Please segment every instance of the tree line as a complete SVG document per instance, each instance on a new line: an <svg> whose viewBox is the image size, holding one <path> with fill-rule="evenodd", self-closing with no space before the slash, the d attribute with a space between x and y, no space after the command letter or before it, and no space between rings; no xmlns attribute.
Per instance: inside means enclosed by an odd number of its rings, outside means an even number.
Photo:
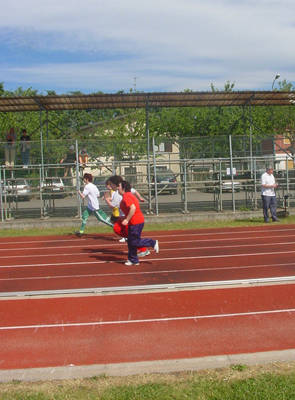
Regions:
<svg viewBox="0 0 295 400"><path fill-rule="evenodd" d="M170 139L183 138L249 135L250 125L253 136L271 136L282 134L289 137L293 143L295 128L295 106L265 106L254 107L246 106L224 107L190 107L168 108L154 108L149 111L149 130L151 136ZM130 139L146 139L146 117L144 109L118 109L98 110L87 110L53 111L48 114L48 130L46 130L47 140L68 139L78 139L84 141L100 139L105 140L111 137L115 140ZM25 127L32 140L40 140L40 116L38 112L10 112L8 113L0 113L0 140L4 141L7 131L13 126L18 134ZM20 87L13 91L5 90L4 83L0 83L0 96L10 97L15 96L33 96L40 95L37 90L31 88L25 89ZM295 87L289 82L285 80L277 82L278 91L294 91ZM226 82L222 91L230 92L235 90L235 83ZM54 91L48 90L45 95L57 95ZM211 92L219 90L211 83ZM70 95L84 94L80 92L69 92ZM47 115L43 112L43 124ZM185 88L184 92L191 91Z"/></svg>

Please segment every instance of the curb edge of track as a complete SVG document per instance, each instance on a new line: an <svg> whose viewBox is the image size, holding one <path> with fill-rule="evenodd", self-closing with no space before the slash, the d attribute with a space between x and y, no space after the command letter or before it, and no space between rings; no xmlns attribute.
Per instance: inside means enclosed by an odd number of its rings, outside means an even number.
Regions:
<svg viewBox="0 0 295 400"><path fill-rule="evenodd" d="M71 295L94 295L117 294L145 292L151 292L167 290L182 290L205 289L210 289L234 287L261 285L274 284L295 283L295 276L285 276L283 277L259 278L232 280L199 282L195 282L166 284L144 285L111 287L100 287L88 288L70 289L48 290L25 291L21 292L0 292L0 299L17 299L25 297L46 296L44 297Z"/></svg>

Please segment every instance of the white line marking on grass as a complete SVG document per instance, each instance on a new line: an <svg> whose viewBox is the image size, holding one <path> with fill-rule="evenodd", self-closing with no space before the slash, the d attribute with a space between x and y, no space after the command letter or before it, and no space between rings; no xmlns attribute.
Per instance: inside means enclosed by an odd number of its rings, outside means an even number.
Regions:
<svg viewBox="0 0 295 400"><path fill-rule="evenodd" d="M26 325L14 326L1 326L0 330L4 331L5 330L30 329L59 328L74 327L97 326L115 325L138 324L146 323L169 322L177 321L198 320L222 318L244 317L266 315L286 313L295 313L295 308L289 309L269 310L238 313L212 314L213 315L199 315L179 317L174 317L154 318L146 319L114 321L101 321L87 322L67 323L45 324Z"/></svg>

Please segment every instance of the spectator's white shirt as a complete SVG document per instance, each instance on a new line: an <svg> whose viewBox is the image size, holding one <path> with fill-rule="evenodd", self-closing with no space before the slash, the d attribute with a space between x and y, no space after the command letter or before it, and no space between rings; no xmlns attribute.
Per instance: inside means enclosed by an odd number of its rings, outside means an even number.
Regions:
<svg viewBox="0 0 295 400"><path fill-rule="evenodd" d="M99 209L99 202L98 198L99 196L99 192L98 188L92 183L90 182L84 186L83 195L88 197L88 203L87 207L91 210L94 211Z"/></svg>
<svg viewBox="0 0 295 400"><path fill-rule="evenodd" d="M272 173L271 175L266 172L261 176L261 185L273 185L275 184L275 179ZM275 192L274 188L265 188L262 186L262 189L261 194L264 196L275 196Z"/></svg>

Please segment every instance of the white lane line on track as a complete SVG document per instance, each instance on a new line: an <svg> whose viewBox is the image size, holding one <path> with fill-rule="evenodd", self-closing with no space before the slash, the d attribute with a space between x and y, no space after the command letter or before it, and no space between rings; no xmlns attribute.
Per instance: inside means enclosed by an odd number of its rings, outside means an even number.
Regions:
<svg viewBox="0 0 295 400"><path fill-rule="evenodd" d="M211 255L198 256L180 257L154 258L156 259L150 258L142 260L140 262L163 261L184 260L203 259L224 258L241 257L258 256L277 255L284 254L282 255L290 254L294 254L295 250L293 251L289 251L267 252L255 253L233 254L225 254L215 255L209 256ZM34 264L28 264L8 265L0 266L0 268L17 268L32 267L55 266L79 265L100 264L107 264L111 263L120 264L125 262L127 260L117 260L109 261L103 260L101 261L82 261L78 262L56 263Z"/></svg>
<svg viewBox="0 0 295 400"><path fill-rule="evenodd" d="M196 268L192 269L172 270L140 271L117 273L86 274L72 275L38 276L29 277L9 278L0 278L0 281L37 280L59 279L78 278L108 277L138 275L142 276L143 275L171 274L179 273L213 271L235 270L248 269L253 269L279 267L295 267L295 263L285 263L283 264L273 264L255 265L234 267L232 266L228 267L212 268Z"/></svg>
<svg viewBox="0 0 295 400"><path fill-rule="evenodd" d="M30 329L59 328L74 327L97 326L116 325L146 323L166 322L179 321L195 320L195 321L207 319L225 318L254 316L265 315L288 313L295 313L295 308L289 309L268 310L239 313L216 314L208 315L198 315L182 317L151 318L149 319L127 320L117 321L100 321L88 322L66 323L46 324L14 326L0 326L0 330L4 331L5 330Z"/></svg>
<svg viewBox="0 0 295 400"><path fill-rule="evenodd" d="M272 234L278 232L290 232L294 231L294 235L286 235L289 236L295 236L295 228L288 229L274 229L256 230L236 231L238 232L233 231L202 233L189 233L191 232L180 234L170 234L172 235L166 234L162 235L160 234L156 237L159 239L163 238L178 237L184 237L193 236L195 237L200 236L202 237L211 235L211 236L231 234L235 235L234 239L236 239L236 236L241 233L267 233ZM87 242L94 239L92 238L73 238L67 239L60 239L56 238L55 240L43 240L37 241L39 240L31 241L17 241L17 240L10 242L4 242L0 244L0 251L8 249L1 249L1 246L5 246L8 244L27 244L31 243L35 244L42 243L47 243L47 244L59 242L74 242L76 243L80 241L85 241ZM232 240L232 238L228 238L220 239L219 238L215 240ZM270 238L273 236L266 236L264 235L260 238ZM257 238L252 236L250 236L245 238L246 239ZM118 244L114 238L114 242L110 245ZM147 231L143 237L148 237L148 233ZM212 240L212 238L207 238L209 239L204 239L204 241ZM105 246L108 244L106 243L99 246ZM26 247L19 249L28 249ZM240 239L244 239L242 236ZM99 238L94 240L100 240ZM40 247L36 248L40 250ZM54 248L53 246L49 248ZM46 249L47 247L43 247Z"/></svg>
<svg viewBox="0 0 295 400"><path fill-rule="evenodd" d="M267 243L256 243L240 244L234 245L234 244L218 246L200 246L184 248L175 248L163 249L166 251L192 250L213 249L234 248L247 247L251 247L270 246L269 242ZM47 257L77 255L88 255L87 251L82 253L71 253L69 254L65 253L43 254L36 254L14 255L0 256L0 259L5 258L15 258L38 257ZM49 248L48 247L32 248L24 248L10 249L14 251L27 250L46 250L51 251L55 249L64 249L77 248L77 246L58 246ZM114 248L114 245L106 246L108 245L88 245L84 248L102 248L101 253L103 253L103 250L108 247ZM170 241L160 242L161 245L166 244L188 243L192 243L195 241L189 240L183 241ZM287 242L276 242L272 241L271 244L272 246L277 245L294 245L295 241ZM123 247L120 243L119 247L125 254L126 250L126 247ZM229 239L221 239L221 241L227 240ZM233 238L230 239L232 242ZM217 242L218 240L213 241ZM200 241L195 242L199 243ZM1 250L4 251L4 249Z"/></svg>

